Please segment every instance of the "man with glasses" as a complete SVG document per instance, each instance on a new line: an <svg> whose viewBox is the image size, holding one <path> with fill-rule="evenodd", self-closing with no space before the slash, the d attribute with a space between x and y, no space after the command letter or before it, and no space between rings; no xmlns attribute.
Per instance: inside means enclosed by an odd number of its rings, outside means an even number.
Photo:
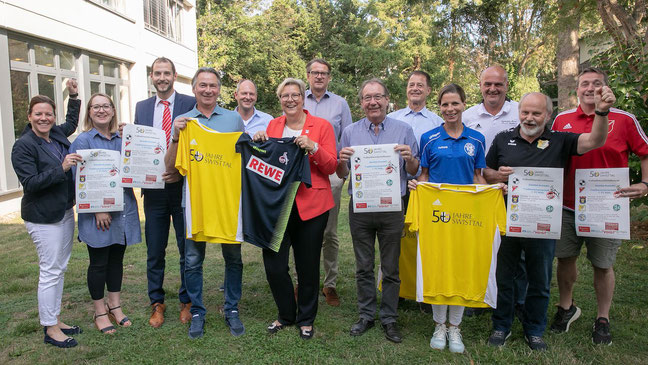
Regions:
<svg viewBox="0 0 648 365"><path fill-rule="evenodd" d="M359 320L351 327L350 334L358 337L374 326L377 297L374 272L375 241L378 237L380 256L380 266L382 281L382 297L379 316L387 340L398 343L402 342L402 336L396 324L398 300L400 286L399 269L400 241L404 223L404 211L354 213L353 204L354 200L352 196L349 205L349 223L356 262L356 277L358 298ZM399 163L401 198L405 195L407 187L407 176L416 174L419 167L419 148L412 127L406 123L386 116L386 111L389 100L388 90L380 79L371 79L364 82L360 88L359 97L366 117L344 129L340 143L339 161L336 173L341 178L347 177L350 169L350 160L354 152L353 146L391 144L396 143L395 150L400 154ZM347 191L352 195L352 186Z"/></svg>
<svg viewBox="0 0 648 365"><path fill-rule="evenodd" d="M182 183L179 173L175 170L162 174L166 184L164 189L142 189L144 197L145 229L145 236L147 248L147 269L148 291L152 312L149 323L153 328L158 328L164 323L165 301L165 292L163 288L165 265L165 256L171 220L173 221L178 250L180 255L180 275L181 281L178 295L181 304L180 319L181 323L188 323L191 318L190 310L191 304L186 290L184 276L184 260L185 236L183 214L181 205ZM165 130L167 139L167 147L170 142L173 119L179 115L187 112L192 109L196 102L194 97L178 93L174 89L174 85L177 75L173 61L161 56L153 61L150 75L152 83L156 91L156 95L137 103L135 113L135 124L149 126Z"/></svg>
<svg viewBox="0 0 648 365"><path fill-rule="evenodd" d="M304 108L308 110L310 114L327 120L334 128L336 141L338 145L343 130L352 123L351 113L347 101L342 97L326 90L331 79L331 65L323 59L317 58L310 61L306 67L309 88L305 94ZM341 193L345 180L333 174L330 177L331 188L336 206L329 211L329 216L322 246L322 253L325 276L323 286L323 295L325 295L327 304L338 307L340 303L336 287L336 282L338 271L338 256L339 240L337 234L337 226Z"/></svg>

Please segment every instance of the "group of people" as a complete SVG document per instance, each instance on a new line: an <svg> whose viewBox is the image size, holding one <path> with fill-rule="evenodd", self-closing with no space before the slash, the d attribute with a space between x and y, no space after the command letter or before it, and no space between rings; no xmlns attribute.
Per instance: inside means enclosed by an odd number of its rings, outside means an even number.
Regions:
<svg viewBox="0 0 648 365"><path fill-rule="evenodd" d="M192 79L193 97L175 92L176 69L172 61L161 56L152 63L150 78L158 94L136 105L135 123L165 130L168 143L164 190L143 189L148 289L151 308L150 325L157 328L164 324L166 307L164 290L165 252L172 221L180 257L180 322L189 324L188 334L191 339L203 336L206 312L203 300L203 264L207 243L185 238L183 178L175 167L180 134L191 118L218 132L246 132L256 141L287 137L308 154L311 185L300 184L279 250L263 249L264 270L279 313L266 329L271 334L295 324L302 339L312 339L320 292L331 306L341 305L336 286L338 270L338 217L342 187L349 173L355 145L394 144L400 160L399 179L403 210L395 212L354 213L350 184L349 223L356 265L358 319L350 328L350 335L359 337L375 325L376 311L387 339L398 344L403 338L397 324L400 282L399 275L400 243L409 193L420 182L468 184L506 184L513 167L565 167L565 211L561 241L503 237L497 256L497 305L492 314L493 330L487 343L501 347L509 337L516 307L520 310L525 337L532 350L543 350L547 347L542 337L546 327L553 256L558 257L558 283L561 300L550 329L565 333L582 312L573 303L572 292L576 277L576 262L583 240L573 232L573 195L569 198L575 168L626 167L630 151L641 157L643 182L619 190L620 197L635 198L648 194L648 139L632 114L611 108L615 100L604 72L590 67L580 74L576 91L580 104L578 109L559 114L551 132L552 100L539 92L525 94L518 103L507 99L508 81L506 71L498 65L485 69L480 76L481 103L466 110L466 94L458 84L443 86L437 98L441 118L425 107L431 91L430 76L422 70L410 73L406 88L408 107L386 115L390 102L389 91L381 79L369 79L360 86L358 97L365 117L353 124L347 100L328 90L332 68L324 59L314 59L306 65L307 82L287 77L276 89L283 115L275 118L256 109L257 90L253 80L240 80L234 95L239 106L232 112L217 105L221 87L220 72L208 67L199 68ZM40 272L38 296L40 320L44 328L45 342L60 347L73 347L78 343L71 337L82 329L65 324L59 317L64 274L71 252L74 227L74 168L81 158L75 151L90 148L121 150L121 138L112 100L106 94L91 95L82 132L71 144L67 138L76 131L80 108L75 81L68 82L70 97L65 124L55 126L54 103L44 95L32 98L28 113L29 123L13 147L12 162L24 189L22 216L39 254ZM142 241L137 206L132 189L124 189L125 208L122 212L78 214L79 239L87 244L89 253L88 288L94 304L96 328L107 334L117 331L112 323L126 327L132 323L121 309L120 296L125 247ZM594 343L611 343L609 312L614 286L613 263L621 241L587 238L588 258L593 264L598 311L592 336ZM224 291L225 295L224 318L232 336L245 334L238 307L241 298L243 264L240 244L221 244L225 267ZM464 347L459 327L465 310L461 306L432 305L434 328L430 347L463 353ZM379 246L382 294L379 311L374 268L376 238ZM291 246L294 254L298 285L293 285L289 260ZM324 267L324 281L320 287L320 260ZM522 286L513 284L523 273Z"/></svg>

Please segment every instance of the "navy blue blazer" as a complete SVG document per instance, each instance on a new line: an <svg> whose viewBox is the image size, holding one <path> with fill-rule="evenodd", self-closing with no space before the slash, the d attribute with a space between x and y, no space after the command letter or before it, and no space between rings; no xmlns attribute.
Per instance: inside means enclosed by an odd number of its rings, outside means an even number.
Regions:
<svg viewBox="0 0 648 365"><path fill-rule="evenodd" d="M61 161L51 152L42 139L35 135L31 128L31 124L27 124L20 137L13 146L11 157L13 167L23 188L23 197L21 201L21 217L28 222L45 224L59 222L64 216L66 210L72 208L75 202L75 190L74 181L71 169L64 173ZM71 146L67 137L74 133L78 124L81 100L69 99L65 124L53 126L49 133L50 139L57 141L67 149Z"/></svg>
<svg viewBox="0 0 648 365"><path fill-rule="evenodd" d="M149 126L153 127L153 120L156 96L151 97L141 101L136 104L135 117L135 124ZM193 109L196 104L195 97L182 94L176 92L175 100L174 102L172 119Z"/></svg>
<svg viewBox="0 0 648 365"><path fill-rule="evenodd" d="M153 127L153 120L156 96L151 97L141 101L136 104L135 117L135 124ZM176 92L173 110L172 121L178 116L192 110L196 104L195 97L182 94ZM158 197L158 194L164 194L164 191L168 189L175 189L181 192L182 181L172 184L165 184L165 190L155 189L142 189L143 195L151 194L151 197Z"/></svg>

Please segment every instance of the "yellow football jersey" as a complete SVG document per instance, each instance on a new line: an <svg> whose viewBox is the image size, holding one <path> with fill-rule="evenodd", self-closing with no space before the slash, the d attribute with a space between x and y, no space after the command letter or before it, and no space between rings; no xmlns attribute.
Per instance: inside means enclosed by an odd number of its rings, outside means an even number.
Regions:
<svg viewBox="0 0 648 365"><path fill-rule="evenodd" d="M463 185L420 183L411 194L405 222L410 224L410 231L417 232L416 271L416 300L424 303L455 305L475 307L496 307L497 289L495 278L498 248L506 228L506 212L502 192L496 185ZM401 282L401 292L411 292L412 288L404 288ZM410 267L401 267L400 272L413 269Z"/></svg>
<svg viewBox="0 0 648 365"><path fill-rule="evenodd" d="M241 155L235 151L235 145L242 133L238 132L230 133L221 133L208 128L192 119L180 133L178 149L175 166L186 179L185 184L185 213L186 237L195 241L202 241L216 243L239 243L243 240L240 219L241 177Z"/></svg>

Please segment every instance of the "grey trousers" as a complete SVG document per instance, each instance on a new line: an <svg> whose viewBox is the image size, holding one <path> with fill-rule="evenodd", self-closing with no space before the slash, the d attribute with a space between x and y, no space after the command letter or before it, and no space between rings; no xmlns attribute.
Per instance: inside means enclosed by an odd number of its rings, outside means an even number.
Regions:
<svg viewBox="0 0 648 365"><path fill-rule="evenodd" d="M338 271L338 261L339 241L337 233L338 215L339 215L341 194L345 180L339 178L335 173L329 176L335 207L330 210L327 225L324 234L324 239L322 245L322 258L325 277L324 278L323 287L330 287L335 288Z"/></svg>
<svg viewBox="0 0 648 365"><path fill-rule="evenodd" d="M376 280L374 274L375 252L375 241L378 237L380 256L380 267L382 279L382 296L379 317L382 324L394 323L397 318L397 310L400 285L399 270L400 240L404 223L404 216L402 211L392 212L366 213L353 213L353 198L349 205L349 222L356 261L356 276L359 317L369 320L374 320L377 304Z"/></svg>

